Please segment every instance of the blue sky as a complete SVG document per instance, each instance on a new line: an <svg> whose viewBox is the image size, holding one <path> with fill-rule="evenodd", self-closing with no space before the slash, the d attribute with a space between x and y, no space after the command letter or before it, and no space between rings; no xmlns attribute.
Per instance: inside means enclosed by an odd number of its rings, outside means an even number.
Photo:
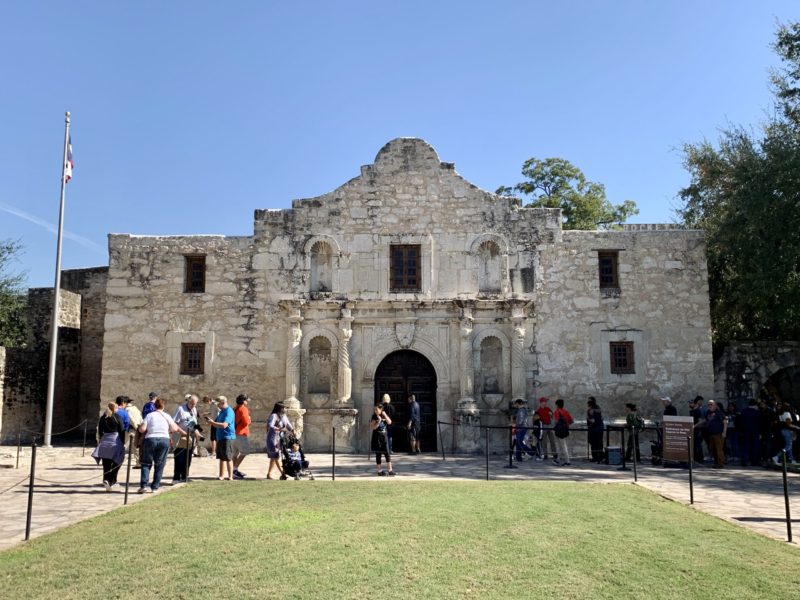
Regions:
<svg viewBox="0 0 800 600"><path fill-rule="evenodd" d="M520 181L520 166L528 157L564 157L580 167L589 179L605 183L610 201L636 200L641 212L632 222L672 222L678 190L688 181L679 152L683 143L715 138L725 124L758 125L771 110L768 71L779 64L771 48L777 23L800 18L797 1L670 1L470 2L453 2L57 2L5 2L0 5L0 54L2 61L0 164L0 239L19 239L25 248L15 271L26 271L28 286L51 286L53 282L64 110L71 110L75 171L67 190L63 268L107 265L107 233L251 235L254 209L289 207L292 199L324 194L358 174L388 140L401 136L423 137L465 178L488 190Z"/></svg>

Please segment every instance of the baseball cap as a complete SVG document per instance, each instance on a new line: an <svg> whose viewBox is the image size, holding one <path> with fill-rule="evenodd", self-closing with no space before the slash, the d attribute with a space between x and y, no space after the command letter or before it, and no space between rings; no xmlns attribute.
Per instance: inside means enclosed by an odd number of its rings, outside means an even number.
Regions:
<svg viewBox="0 0 800 600"><path fill-rule="evenodd" d="M670 403L672 402L671 398L668 396L663 396L665 397L661 397L660 400L665 402Z"/></svg>
<svg viewBox="0 0 800 600"><path fill-rule="evenodd" d="M539 400L540 403L544 403L548 402L548 398L546 397L540 397Z"/></svg>
<svg viewBox="0 0 800 600"><path fill-rule="evenodd" d="M148 395L149 400L153 400L159 395L157 392L151 391Z"/></svg>

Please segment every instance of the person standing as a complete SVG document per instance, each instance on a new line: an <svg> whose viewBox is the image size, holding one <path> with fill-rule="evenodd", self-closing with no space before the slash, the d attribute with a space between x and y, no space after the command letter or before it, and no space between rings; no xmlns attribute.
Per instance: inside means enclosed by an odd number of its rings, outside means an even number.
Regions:
<svg viewBox="0 0 800 600"><path fill-rule="evenodd" d="M600 463L604 462L604 450L603 443L604 423L601 410L598 405L595 397L589 396L587 403L587 420L588 438L591 450L591 462Z"/></svg>
<svg viewBox="0 0 800 600"><path fill-rule="evenodd" d="M391 403L391 398L389 394L383 394L382 401L382 406L383 410L389 418L389 424L386 428L389 451L393 452L393 440L394 426L393 424L396 412L394 407Z"/></svg>
<svg viewBox="0 0 800 600"><path fill-rule="evenodd" d="M388 475L391 476L395 475L392 465L387 433L387 426L391 424L391 420L384 410L382 404L376 404L370 420L370 426L372 431L371 442L371 449L376 453L376 463L377 475L382 476ZM383 470L381 465L382 455L386 458L387 467L389 471Z"/></svg>
<svg viewBox="0 0 800 600"><path fill-rule="evenodd" d="M130 425L126 442L126 447L129 447L132 438L136 451L132 453L135 458L136 466L140 468L139 443L139 434L138 429L142 422L143 418L140 410L136 407L133 399L126 396L126 410L128 414Z"/></svg>
<svg viewBox="0 0 800 600"><path fill-rule="evenodd" d="M109 402L104 414L99 418L97 431L99 442L92 455L98 463L102 462L103 468L103 486L107 492L111 492L113 487L117 487L117 478L119 469L124 459L124 442L125 430L121 418L117 415L118 409L117 404Z"/></svg>
<svg viewBox="0 0 800 600"><path fill-rule="evenodd" d="M571 466L570 458L567 441L569 434L569 427L574 422L572 416L564 407L564 400L559 398L556 402L556 409L553 414L554 425L553 429L555 434L557 452L553 462L557 465Z"/></svg>
<svg viewBox="0 0 800 600"><path fill-rule="evenodd" d="M209 426L218 429L217 436L217 440L216 455L219 462L219 480L231 480L233 477L233 444L236 436L235 431L235 417L234 412L228 404L227 396L220 395L215 399L219 410L216 419L212 420L209 414L204 417ZM227 470L227 476L224 475Z"/></svg>
<svg viewBox="0 0 800 600"><path fill-rule="evenodd" d="M525 441L528 430L527 426L528 414L528 410L523 399L519 398L514 401L514 408L515 410L513 418L515 433L514 437L515 459L520 463L523 459L522 454L524 450L530 457L535 455L534 451L529 447Z"/></svg>
<svg viewBox="0 0 800 600"><path fill-rule="evenodd" d="M267 421L267 437L266 442L269 464L266 479L277 479L271 475L274 467L276 467L280 475L280 479L285 480L286 476L282 465L281 448L281 436L285 431L292 432L294 428L285 413L285 405L281 402L276 402Z"/></svg>
<svg viewBox="0 0 800 600"><path fill-rule="evenodd" d="M187 481L192 459L192 454L191 450L194 431L197 427L197 412L196 407L199 401L198 395L190 394L186 394L184 404L178 407L174 415L173 419L177 425L189 434L185 436L181 436L175 448L173 461L174 465L173 483L179 483Z"/></svg>
<svg viewBox="0 0 800 600"><path fill-rule="evenodd" d="M714 460L713 468L722 469L725 463L724 442L727 432L727 420L725 416L719 408L714 400L708 400L707 411L704 419L700 421L700 426L706 430L709 448Z"/></svg>
<svg viewBox="0 0 800 600"><path fill-rule="evenodd" d="M186 435L186 431L177 426L173 419L164 410L164 400L157 396L153 401L155 409L147 414L138 430L145 435L143 446L142 466L138 493L142 494L148 491L155 491L159 489L163 472L170 446L170 434L176 432ZM151 468L154 468L153 481L149 488L147 487Z"/></svg>
<svg viewBox="0 0 800 600"><path fill-rule="evenodd" d="M421 427L421 411L420 407L413 394L408 397L409 409L409 420L407 426L409 437L410 454L417 454L421 453L420 443Z"/></svg>
<svg viewBox="0 0 800 600"><path fill-rule="evenodd" d="M142 417L144 418L150 413L156 410L155 404L155 400L158 396L158 392L150 392L148 395L148 402L143 406L142 411Z"/></svg>
<svg viewBox="0 0 800 600"><path fill-rule="evenodd" d="M673 405L670 396L666 396L661 398L660 399L664 407L663 416L677 416L677 408Z"/></svg>
<svg viewBox="0 0 800 600"><path fill-rule="evenodd" d="M237 406L235 410L235 423L236 437L234 443L233 470L233 475L234 479L243 479L247 476L238 469L245 458L250 452L249 436L251 420L252 421L249 410L249 397L245 394L239 394L236 399Z"/></svg>
<svg viewBox="0 0 800 600"><path fill-rule="evenodd" d="M635 459L637 462L641 462L640 454L639 433L644 425L644 421L638 414L636 405L632 403L627 403L625 407L629 410L626 416L626 428L629 434L625 456L625 461L631 461Z"/></svg>
<svg viewBox="0 0 800 600"><path fill-rule="evenodd" d="M127 403L126 405L127 397L122 395L116 398L115 403L117 407L115 415L122 421L126 435L130 428L130 420L129 415L126 409Z"/></svg>
<svg viewBox="0 0 800 600"><path fill-rule="evenodd" d="M202 398L203 408L203 417L208 416L212 421L216 420L219 413L219 409L216 403L209 396L205 396ZM216 442L218 429L214 427L210 427L209 437L210 439L210 458L216 458Z"/></svg>
<svg viewBox="0 0 800 600"><path fill-rule="evenodd" d="M701 466L704 462L703 443L703 432L699 424L703 418L703 396L696 396L694 400L690 401L690 414L693 419L693 460L701 464Z"/></svg>
<svg viewBox="0 0 800 600"><path fill-rule="evenodd" d="M774 464L782 464L782 460L781 451L785 451L787 463L795 464L792 447L794 437L799 428L794 425L790 405L785 402L782 406L783 413L779 417L780 434L783 441L783 446L779 452L771 458Z"/></svg>
<svg viewBox="0 0 800 600"><path fill-rule="evenodd" d="M558 460L558 455L556 449L555 437L551 425L553 421L553 411L548 405L548 398L544 397L539 397L539 408L535 411L539 416L543 430L542 447L542 459L548 459L548 445L554 460Z"/></svg>
<svg viewBox="0 0 800 600"><path fill-rule="evenodd" d="M747 466L748 463L753 466L761 466L761 444L760 440L761 424L761 416L756 399L751 399L746 407L741 412L738 425L740 456L742 466Z"/></svg>

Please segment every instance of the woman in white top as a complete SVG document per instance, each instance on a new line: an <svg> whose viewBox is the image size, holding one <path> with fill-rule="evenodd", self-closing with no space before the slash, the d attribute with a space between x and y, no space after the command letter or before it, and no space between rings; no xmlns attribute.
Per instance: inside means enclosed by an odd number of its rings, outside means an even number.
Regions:
<svg viewBox="0 0 800 600"><path fill-rule="evenodd" d="M155 491L159 488L164 467L169 450L171 433L178 432L185 436L187 432L180 428L168 414L164 412L164 401L158 396L155 400L156 410L148 414L139 428L139 432L144 435L143 451L141 463L141 472L139 494ZM155 465L152 486L147 488L151 467Z"/></svg>

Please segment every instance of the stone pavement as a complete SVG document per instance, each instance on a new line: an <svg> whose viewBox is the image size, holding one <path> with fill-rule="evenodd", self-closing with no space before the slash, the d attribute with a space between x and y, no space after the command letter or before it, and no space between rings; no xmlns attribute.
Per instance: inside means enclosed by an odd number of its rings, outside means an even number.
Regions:
<svg viewBox="0 0 800 600"><path fill-rule="evenodd" d="M89 448L84 457L80 448L40 448L37 453L36 481L32 514L31 537L38 536L124 505L124 490L106 493L101 483L101 469L89 455ZM782 541L787 540L781 472L755 468L731 468L717 471L701 467L694 471L694 508ZM486 459L482 456L448 456L443 462L441 455L427 454L412 456L398 454L394 463L398 476L394 478L376 477L373 460L366 455L336 455L336 479L366 479L396 482L431 479L453 479L482 480L486 478ZM30 448L23 448L19 469L15 469L16 447L0 446L0 550L17 545L24 540L30 465ZM513 469L507 469L507 457L491 456L489 463L489 479L494 480L530 480L602 483L633 483L633 471L620 471L617 466L594 465L584 460L575 460L572 467L558 467L549 462L525 461ZM638 471L638 485L683 504L689 504L688 471L641 465ZM796 529L795 545L800 534L800 476L790 473L789 480L793 525ZM332 481L331 454L309 454L308 458L318 481ZM194 458L191 479L216 479L218 462L210 458ZM244 460L243 469L252 479L264 479L267 461L265 454L255 454ZM137 495L139 470L132 470L128 503L141 502L152 495ZM172 457L166 465L163 492L171 490ZM291 482L262 483L262 485L299 485ZM124 465L119 477L124 483L125 469ZM221 482L220 485L238 485L238 482Z"/></svg>

